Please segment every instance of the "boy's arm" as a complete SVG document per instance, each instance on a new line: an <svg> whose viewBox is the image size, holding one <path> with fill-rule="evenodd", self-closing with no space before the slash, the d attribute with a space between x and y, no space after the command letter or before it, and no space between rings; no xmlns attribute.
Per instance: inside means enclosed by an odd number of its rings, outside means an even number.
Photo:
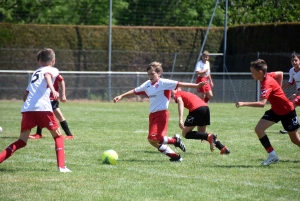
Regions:
<svg viewBox="0 0 300 201"><path fill-rule="evenodd" d="M184 129L183 114L184 108L184 104L181 97L178 97L177 100L178 107L179 121L179 127L182 129Z"/></svg>
<svg viewBox="0 0 300 201"><path fill-rule="evenodd" d="M275 79L278 83L281 87L282 86L283 76L283 72L281 71L276 71L274 72L275 74Z"/></svg>
<svg viewBox="0 0 300 201"><path fill-rule="evenodd" d="M61 95L60 99L62 102L66 102L67 98L66 100L65 89L65 82L63 79L60 83L59 81L58 83L61 89Z"/></svg>
<svg viewBox="0 0 300 201"><path fill-rule="evenodd" d="M182 82L178 82L178 87L193 88L198 88L202 87L208 83L205 82L199 82L198 84L192 83Z"/></svg>
<svg viewBox="0 0 300 201"><path fill-rule="evenodd" d="M27 90L26 90L23 95L23 101L25 102L29 93Z"/></svg>
<svg viewBox="0 0 300 201"><path fill-rule="evenodd" d="M128 91L125 93L115 97L113 100L115 103L122 99L124 97L130 96L135 94L134 91L134 89L133 89L129 91Z"/></svg>
<svg viewBox="0 0 300 201"><path fill-rule="evenodd" d="M214 85L210 74L209 73L208 78L209 78L211 87L215 86Z"/></svg>
<svg viewBox="0 0 300 201"><path fill-rule="evenodd" d="M238 108L243 106L254 107L264 107L266 105L267 99L261 99L260 101L256 102L236 102L236 107Z"/></svg>
<svg viewBox="0 0 300 201"><path fill-rule="evenodd" d="M56 91L55 91L52 81L52 76L49 74L45 74L45 79L47 83L47 84L51 91L53 95L53 97L56 101L59 97L59 93Z"/></svg>

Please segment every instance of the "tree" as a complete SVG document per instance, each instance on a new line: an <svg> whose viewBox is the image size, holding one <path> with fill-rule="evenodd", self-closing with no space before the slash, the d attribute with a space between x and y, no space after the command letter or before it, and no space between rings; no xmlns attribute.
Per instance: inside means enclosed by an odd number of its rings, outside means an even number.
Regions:
<svg viewBox="0 0 300 201"><path fill-rule="evenodd" d="M78 0L74 1L56 0L2 0L0 3L0 22L19 23L54 24L103 25L108 25L109 21L109 0ZM113 25L152 26L207 26L210 20L216 1L206 0L113 0ZM229 7L228 10L228 25L286 22L300 22L300 0L228 0ZM220 0L211 26L223 26L224 22L225 6L225 0Z"/></svg>

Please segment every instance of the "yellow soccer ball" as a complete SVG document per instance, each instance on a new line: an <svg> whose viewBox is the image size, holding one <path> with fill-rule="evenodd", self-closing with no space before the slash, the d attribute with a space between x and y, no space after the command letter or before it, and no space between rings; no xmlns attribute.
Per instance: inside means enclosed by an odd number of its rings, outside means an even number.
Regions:
<svg viewBox="0 0 300 201"><path fill-rule="evenodd" d="M102 153L101 159L104 164L107 164L116 165L118 159L118 155L117 152L111 149L110 150L106 150L106 151Z"/></svg>

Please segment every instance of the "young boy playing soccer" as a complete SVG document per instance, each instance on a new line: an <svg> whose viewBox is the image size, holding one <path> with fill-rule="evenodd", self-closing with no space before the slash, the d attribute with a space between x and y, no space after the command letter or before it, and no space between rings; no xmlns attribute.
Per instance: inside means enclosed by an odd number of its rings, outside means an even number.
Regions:
<svg viewBox="0 0 300 201"><path fill-rule="evenodd" d="M298 133L299 125L295 109L292 102L286 97L284 92L281 87L283 76L283 72L279 71L267 73L267 65L265 61L261 59L259 59L250 63L250 70L253 78L260 81L261 89L261 97L260 101L254 102L237 102L236 105L237 108L244 106L255 107L264 107L268 100L271 105L271 109L266 111L262 118L259 121L255 128L255 131L261 143L269 155L267 159L261 165L268 165L279 162L279 159L272 146L268 137L265 133L265 130L277 122L281 121L283 128L287 131L292 142L298 146L300 146L300 139Z"/></svg>
<svg viewBox="0 0 300 201"><path fill-rule="evenodd" d="M52 93L50 93L50 99L52 107L52 109L56 117L59 121L61 126L65 133L66 134L65 139L73 139L74 137L69 128L68 124L61 111L59 107L59 101L55 99L54 98ZM54 83L53 85L55 90L58 91L59 91L59 86L61 89L61 94L60 99L62 102L66 102L65 83L63 76L59 74L56 78ZM30 134L29 139L38 139L42 138L42 130L41 128L37 126L36 134L31 135ZM29 92L27 91L26 91L27 93Z"/></svg>
<svg viewBox="0 0 300 201"><path fill-rule="evenodd" d="M211 133L209 135L206 131L207 125L210 125L210 111L208 105L203 100L193 93L189 92L183 91L179 88L172 91L172 95L175 101L178 105L179 122L179 126L182 130L182 136L187 139L204 140L208 141L210 145L210 150L213 151L215 146L220 150L220 154L229 154L231 151L218 140L216 135ZM184 107L188 109L189 113L186 119L183 123L183 113ZM192 130L197 126L197 132Z"/></svg>
<svg viewBox="0 0 300 201"><path fill-rule="evenodd" d="M8 158L15 152L20 149L26 146L28 138L30 134L31 129L38 125L41 128L45 127L49 130L53 137L55 142L55 146L58 170L60 172L72 172L65 165L64 141L61 133L59 127L59 125L53 112L49 97L51 91L55 100L59 98L59 93L54 89L53 84L54 81L59 74L58 68L53 67L55 63L55 54L53 50L48 48L45 48L38 52L37 58L41 67L36 70L33 74L30 82L27 88L28 93L25 92L24 95L26 98L21 110L22 114L21 129L20 135L18 140L9 145L5 150L0 153L0 163L1 163Z"/></svg>
<svg viewBox="0 0 300 201"><path fill-rule="evenodd" d="M153 146L158 149L158 151L168 156L171 162L181 162L182 160L181 156L170 148L167 144L172 144L176 147L179 147L183 151L185 151L185 146L181 139L179 135L175 135L175 136L171 138L166 136L167 131L168 127L168 122L169 116L168 107L171 95L171 91L179 87L199 88L205 85L205 82L201 82L197 84L181 82L176 81L162 78L160 78L163 71L161 63L157 62L151 62L147 68L147 72L149 80L145 82L140 86L114 98L113 100L115 103L125 97L133 95L148 95L150 104L149 111L149 121L148 142Z"/></svg>

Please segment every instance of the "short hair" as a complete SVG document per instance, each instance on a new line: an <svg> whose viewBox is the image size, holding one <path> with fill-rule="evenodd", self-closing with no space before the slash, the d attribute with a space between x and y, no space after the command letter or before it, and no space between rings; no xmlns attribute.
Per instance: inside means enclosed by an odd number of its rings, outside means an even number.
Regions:
<svg viewBox="0 0 300 201"><path fill-rule="evenodd" d="M148 66L146 70L149 71L150 69L154 69L156 73L162 72L161 73L163 72L162 65L162 63L154 61L155 62L151 62Z"/></svg>
<svg viewBox="0 0 300 201"><path fill-rule="evenodd" d="M296 52L292 53L291 58L292 59L296 57L299 59L300 59L300 54L298 53L294 53Z"/></svg>
<svg viewBox="0 0 300 201"><path fill-rule="evenodd" d="M205 55L209 56L209 52L207 51L205 51L201 54L204 55Z"/></svg>
<svg viewBox="0 0 300 201"><path fill-rule="evenodd" d="M38 63L40 61L43 63L48 63L52 61L54 58L55 60L55 54L53 50L49 48L45 48L41 50L37 53L37 59Z"/></svg>
<svg viewBox="0 0 300 201"><path fill-rule="evenodd" d="M250 63L250 67L251 67L258 71L260 70L263 71L264 75L267 71L267 64L264 60L260 59L256 59L258 60L253 61Z"/></svg>

